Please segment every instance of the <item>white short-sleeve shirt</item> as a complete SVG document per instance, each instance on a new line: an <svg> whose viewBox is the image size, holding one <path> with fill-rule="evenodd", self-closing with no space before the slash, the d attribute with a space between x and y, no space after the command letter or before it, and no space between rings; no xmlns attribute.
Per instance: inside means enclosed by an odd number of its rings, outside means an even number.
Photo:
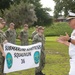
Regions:
<svg viewBox="0 0 75 75"><path fill-rule="evenodd" d="M75 45L71 43L70 44L69 49L69 53L70 57L75 57ZM75 30L73 30L73 32L71 34L71 39L75 40Z"/></svg>

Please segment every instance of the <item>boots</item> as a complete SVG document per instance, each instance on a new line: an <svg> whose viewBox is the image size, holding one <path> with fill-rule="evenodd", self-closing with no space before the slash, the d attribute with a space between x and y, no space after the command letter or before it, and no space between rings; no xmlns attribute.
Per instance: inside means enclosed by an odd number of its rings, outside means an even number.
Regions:
<svg viewBox="0 0 75 75"><path fill-rule="evenodd" d="M39 71L38 73L35 73L35 75L41 75Z"/></svg>
<svg viewBox="0 0 75 75"><path fill-rule="evenodd" d="M40 70L40 75L46 75L44 74L43 74Z"/></svg>
<svg viewBox="0 0 75 75"><path fill-rule="evenodd" d="M40 72L34 74L37 75L46 75L44 74L40 71Z"/></svg>

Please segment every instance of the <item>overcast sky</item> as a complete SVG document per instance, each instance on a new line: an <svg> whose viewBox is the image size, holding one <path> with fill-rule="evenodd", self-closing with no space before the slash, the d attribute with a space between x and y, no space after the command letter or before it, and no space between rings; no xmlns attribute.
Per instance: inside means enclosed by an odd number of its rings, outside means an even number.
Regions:
<svg viewBox="0 0 75 75"><path fill-rule="evenodd" d="M51 10L50 15L54 16L53 15L54 9L55 4L53 0L41 0L41 5L42 3L43 7L50 7L52 11Z"/></svg>

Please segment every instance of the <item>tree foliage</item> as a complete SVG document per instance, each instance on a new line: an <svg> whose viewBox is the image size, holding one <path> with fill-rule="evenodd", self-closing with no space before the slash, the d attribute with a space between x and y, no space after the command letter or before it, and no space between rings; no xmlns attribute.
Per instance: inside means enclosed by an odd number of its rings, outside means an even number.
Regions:
<svg viewBox="0 0 75 75"><path fill-rule="evenodd" d="M34 23L35 26L37 23L38 25L45 25L45 24L49 24L52 23L52 17L47 13L52 10L50 8L42 8L42 4L40 3L40 0L1 0L0 4L6 4L4 5L5 7L4 7L1 5L1 9L0 10L2 10L2 12L3 13L2 16L4 16L4 12L7 13L5 9L7 9L8 10L8 12L11 12L12 13L13 12L13 15L14 17L17 18L15 17L15 14L18 16L17 12L15 12L15 11L18 11L18 10L20 7L18 8L18 6L17 5L20 5L21 2L24 2L25 4L27 4L28 7L28 4L31 4L33 8L34 6L35 13L37 18L37 22ZM15 11L12 11L12 9L14 9L15 8ZM16 5L18 9L15 8ZM10 21L13 21L9 19L9 23ZM10 7L12 5L12 7ZM14 12L16 13L14 14ZM23 5L21 7L22 7ZM8 18L6 17L8 19ZM12 12L11 11L12 11ZM21 14L22 14L22 13ZM9 16L9 15L8 15ZM27 15L26 15L27 16ZM18 17L19 18L19 17ZM22 17L21 17L22 18ZM14 18L13 18L14 19ZM24 18L23 19L24 19ZM7 21L8 21L8 20ZM32 24L33 24L33 23Z"/></svg>
<svg viewBox="0 0 75 75"><path fill-rule="evenodd" d="M68 14L68 11L71 11L75 13L75 0L54 0L56 4L54 14L55 12L55 17L56 17L61 13L62 13L63 10L65 16L69 15Z"/></svg>
<svg viewBox="0 0 75 75"><path fill-rule="evenodd" d="M35 14L34 7L31 6L33 5L26 3L22 2L18 5L12 5L9 10L5 10L5 16L4 16L7 22L7 23L14 22L16 26L16 28L21 26L22 25L26 23L29 25L32 25L36 20L37 22L37 18Z"/></svg>
<svg viewBox="0 0 75 75"><path fill-rule="evenodd" d="M41 5L40 0L21 0L24 1L26 4L26 2L34 5L35 9L35 12L38 19L37 18L37 23L36 21L34 25L38 24L39 25L43 25L47 24L45 25L52 23L52 19L48 13L48 11L52 11L51 10L50 8L42 8L42 3ZM19 3L21 1L17 0L13 0L14 2Z"/></svg>
<svg viewBox="0 0 75 75"><path fill-rule="evenodd" d="M0 0L0 9L3 14L3 10L5 10L5 9L10 7L10 4L12 4L12 0Z"/></svg>
<svg viewBox="0 0 75 75"><path fill-rule="evenodd" d="M51 11L51 9L50 8L42 8L42 5L39 3L40 0L38 0L37 4L35 1L34 6L35 6L35 12L36 12L36 15L38 19L38 21L35 24L38 24L38 25L40 24L40 25L46 25L52 23L51 21L52 21L50 15L48 14L48 11ZM37 0L36 0L37 1ZM49 21L48 21L49 20Z"/></svg>

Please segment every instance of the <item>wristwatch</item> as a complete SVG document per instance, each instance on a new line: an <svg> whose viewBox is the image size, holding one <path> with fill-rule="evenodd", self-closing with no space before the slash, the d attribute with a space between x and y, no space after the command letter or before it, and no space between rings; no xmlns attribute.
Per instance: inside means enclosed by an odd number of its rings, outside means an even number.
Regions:
<svg viewBox="0 0 75 75"><path fill-rule="evenodd" d="M70 42L71 42L71 38L67 41Z"/></svg>

